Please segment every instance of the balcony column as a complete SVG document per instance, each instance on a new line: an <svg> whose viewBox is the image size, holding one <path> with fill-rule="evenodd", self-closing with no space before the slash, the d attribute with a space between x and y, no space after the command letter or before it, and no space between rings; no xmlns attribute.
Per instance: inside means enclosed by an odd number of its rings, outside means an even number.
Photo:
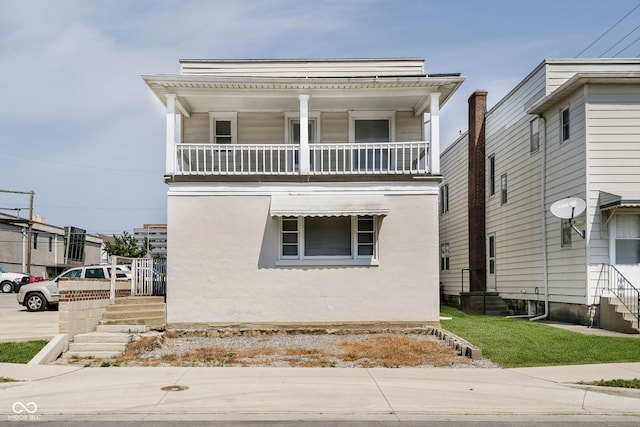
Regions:
<svg viewBox="0 0 640 427"><path fill-rule="evenodd" d="M311 95L299 95L300 111L300 135L299 158L300 159L299 170L300 174L310 174L310 157L309 146L308 123L308 101Z"/></svg>
<svg viewBox="0 0 640 427"><path fill-rule="evenodd" d="M166 107L167 111L166 122L166 174L174 174L175 170L176 154L177 132L178 128L177 124L176 105L176 94L166 94Z"/></svg>
<svg viewBox="0 0 640 427"><path fill-rule="evenodd" d="M429 173L433 175L440 175L440 145L439 106L440 93L435 92L430 94L430 145L429 152L430 156L429 163L430 164Z"/></svg>

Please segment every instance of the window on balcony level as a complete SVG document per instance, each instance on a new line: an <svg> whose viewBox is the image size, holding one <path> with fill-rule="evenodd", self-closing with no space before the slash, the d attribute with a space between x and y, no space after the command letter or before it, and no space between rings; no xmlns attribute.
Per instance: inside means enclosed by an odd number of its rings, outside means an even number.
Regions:
<svg viewBox="0 0 640 427"><path fill-rule="evenodd" d="M210 120L210 142L216 144L237 144L237 113L215 112L209 112Z"/></svg>

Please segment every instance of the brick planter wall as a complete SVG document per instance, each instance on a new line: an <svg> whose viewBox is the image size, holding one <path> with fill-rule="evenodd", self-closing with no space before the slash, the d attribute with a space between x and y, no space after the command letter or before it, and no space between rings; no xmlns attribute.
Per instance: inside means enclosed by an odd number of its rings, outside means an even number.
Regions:
<svg viewBox="0 0 640 427"><path fill-rule="evenodd" d="M109 304L110 290L110 280L96 279L61 279L58 285L60 294L59 307L59 332L67 335L71 342L76 334L94 332ZM130 296L131 280L117 280L116 285L116 297L123 297Z"/></svg>

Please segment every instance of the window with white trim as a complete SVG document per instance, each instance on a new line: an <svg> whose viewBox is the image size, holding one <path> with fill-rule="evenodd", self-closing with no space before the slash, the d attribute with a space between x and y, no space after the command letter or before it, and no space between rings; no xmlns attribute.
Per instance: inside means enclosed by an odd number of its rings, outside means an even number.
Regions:
<svg viewBox="0 0 640 427"><path fill-rule="evenodd" d="M539 151L540 144L539 133L539 120L537 117L530 121L530 153L534 153Z"/></svg>
<svg viewBox="0 0 640 427"><path fill-rule="evenodd" d="M210 120L210 142L214 144L237 144L237 113L233 112L209 112Z"/></svg>
<svg viewBox="0 0 640 427"><path fill-rule="evenodd" d="M616 217L616 228L615 251L616 265L635 264L640 264L640 215L636 214L618 214Z"/></svg>
<svg viewBox="0 0 640 427"><path fill-rule="evenodd" d="M441 271L448 271L450 268L449 247L449 243L445 243L440 245L440 267Z"/></svg>
<svg viewBox="0 0 640 427"><path fill-rule="evenodd" d="M488 157L489 163L489 180L488 184L489 188L489 195L491 196L495 195L496 187L496 180L495 155L492 155Z"/></svg>
<svg viewBox="0 0 640 427"><path fill-rule="evenodd" d="M570 139L570 112L569 107L565 107L567 108L562 109L560 113L560 123L561 127L560 129L561 143Z"/></svg>
<svg viewBox="0 0 640 427"><path fill-rule="evenodd" d="M449 211L449 191L448 184L445 184L440 187L440 212L444 214L445 213Z"/></svg>
<svg viewBox="0 0 640 427"><path fill-rule="evenodd" d="M503 205L507 203L507 174L503 174L501 177L501 205Z"/></svg>
<svg viewBox="0 0 640 427"><path fill-rule="evenodd" d="M279 221L280 225L279 265L309 264L330 265L334 264L343 265L355 264L364 265L376 264L377 258L377 239L378 217L369 215L355 215L351 216L319 216L281 217Z"/></svg>
<svg viewBox="0 0 640 427"><path fill-rule="evenodd" d="M489 245L488 268L489 266L488 271L490 275L494 275L495 273L496 261L496 241L495 236L496 235L492 234L490 235L489 236Z"/></svg>

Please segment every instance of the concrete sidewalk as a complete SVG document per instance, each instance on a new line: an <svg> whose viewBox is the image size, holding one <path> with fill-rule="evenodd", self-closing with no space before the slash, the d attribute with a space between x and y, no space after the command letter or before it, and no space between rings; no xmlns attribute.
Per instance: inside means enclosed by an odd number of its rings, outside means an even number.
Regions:
<svg viewBox="0 0 640 427"><path fill-rule="evenodd" d="M576 385L575 382L619 378L640 378L640 363L508 369L460 368L395 369L265 368L131 367L85 368L74 366L0 364L0 376L25 381L0 383L0 417L11 420L241 420L417 420L486 418L497 419L541 420L545 417L571 419L640 421L640 390L604 388Z"/></svg>

